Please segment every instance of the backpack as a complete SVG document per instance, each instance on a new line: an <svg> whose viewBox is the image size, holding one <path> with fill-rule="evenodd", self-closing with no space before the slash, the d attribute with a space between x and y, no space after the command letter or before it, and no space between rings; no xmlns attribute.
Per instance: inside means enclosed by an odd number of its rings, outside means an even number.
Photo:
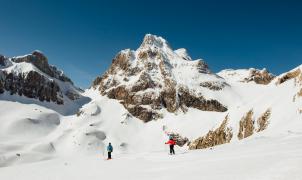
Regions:
<svg viewBox="0 0 302 180"><path fill-rule="evenodd" d="M107 148L108 153L109 152L113 152L113 148L110 144Z"/></svg>

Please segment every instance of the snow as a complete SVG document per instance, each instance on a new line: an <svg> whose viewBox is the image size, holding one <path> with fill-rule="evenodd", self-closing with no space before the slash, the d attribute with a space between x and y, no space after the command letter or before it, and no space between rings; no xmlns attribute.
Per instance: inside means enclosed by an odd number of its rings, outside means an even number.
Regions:
<svg viewBox="0 0 302 180"><path fill-rule="evenodd" d="M284 180L288 179L295 180L300 180L302 175L300 168L302 161L302 143L302 134L297 134L289 133L285 135L273 137L268 137L260 134L257 138L249 139L237 143L218 146L212 149L189 151L183 151L176 148L176 156L171 156L167 155L166 151L157 151L141 153L125 154L121 154L113 153L113 160L106 161L101 153L96 155L82 156L75 156L71 158L61 158L30 164L8 167L0 169L0 179L6 179L17 180L26 179L31 180L50 179L79 180L88 179L92 180L103 179L107 179L116 180L125 178L134 180L149 179L162 179L169 180L196 179L219 180L224 179L235 180L235 179Z"/></svg>
<svg viewBox="0 0 302 180"><path fill-rule="evenodd" d="M174 52L179 56L186 60L192 60L188 53L186 49L182 48L175 50Z"/></svg>
<svg viewBox="0 0 302 180"><path fill-rule="evenodd" d="M235 69L237 70L230 69L226 69L219 72L217 74L225 79L229 81L243 81L244 79L249 77L250 73L250 71L254 68L249 68L251 69Z"/></svg>
<svg viewBox="0 0 302 180"><path fill-rule="evenodd" d="M81 97L78 99L73 101L71 100L67 97L65 95L68 91L73 92L76 94L80 94L80 90L72 84L69 82L64 82L60 80L53 77L51 77L43 72L34 65L30 63L24 62L16 63L8 59L8 66L2 68L1 71L5 71L7 74L12 73L16 75L22 74L26 76L28 73L33 71L38 73L46 78L46 80L50 81L54 81L59 85L60 89L63 94L64 105L63 107L52 102L42 102L37 99L28 98L23 96L21 97L17 95L10 95L10 93L6 91L2 94L0 94L0 100L4 100L14 102L20 102L24 104L37 104L51 109L59 113L59 114L68 115L75 114L82 105L88 103L91 99L87 97ZM64 72L60 71L59 72L63 74L63 73ZM23 57L28 56L27 54Z"/></svg>
<svg viewBox="0 0 302 180"><path fill-rule="evenodd" d="M184 49L173 51L163 38L151 35L147 35L149 46L142 45L137 51L125 50L121 53L131 54L132 66L142 65L137 59L138 53L146 48L159 48L164 52L165 60L171 64L170 73L179 86L186 85L196 94L200 93L207 99L216 99L229 107L227 112L208 112L190 108L186 113L182 112L169 113L165 109L161 110L164 118L145 123L130 115L119 101L102 96L97 88L88 89L81 93L82 98L73 102L64 97L64 106L10 94L6 92L0 95L0 179L21 180L60 179L64 180L101 179L158 179L196 179L219 180L223 179L236 180L244 180L253 179L266 180L270 179L283 180L287 179L300 180L302 176L300 168L302 164L302 115L299 111L302 107L302 97L296 97L297 92L301 89L301 85L297 84L295 79L291 79L280 85L276 85L275 81L284 74L277 77L274 81L267 85L259 85L252 82L246 83L241 81L249 75L251 69L229 70L222 71L217 74L209 73L198 73L195 65L202 60L184 60L183 56L190 57ZM176 156L167 155L168 147L164 143L168 138L166 132L176 132L192 141L219 127L221 123L228 114L229 120L226 126L232 129L233 137L230 143L202 150L188 150L188 146L176 147ZM251 108L254 113L252 117L257 128L257 119L269 108L272 112L267 129L242 140L238 140L239 122ZM35 66L27 63L13 63L4 70L16 73L24 73L33 70L42 74ZM218 91L213 91L200 86L200 82L213 82L219 84L226 84L225 89ZM124 74L117 74L107 77L118 80L128 87L132 85L140 76L127 77L130 81L122 82ZM67 82L63 82L43 74L50 80L57 81L63 92L70 90L78 92L77 88ZM106 155L105 148L110 141L114 147L113 160L108 161L104 160ZM160 83L162 78L155 69L151 72L152 78ZM158 93L158 89L149 89L147 91Z"/></svg>
<svg viewBox="0 0 302 180"><path fill-rule="evenodd" d="M291 79L283 86L277 86L273 83L265 86L252 83L244 83L236 81L226 81L230 86L229 91L233 91L233 96L223 98L231 101L228 111L224 113L214 112L206 112L191 108L185 113L181 112L171 113L163 111L164 118L146 123L130 115L118 101L100 95L98 91L93 89L88 89L82 95L92 100L80 109L78 115L66 115L59 113L59 107L54 104L51 109L48 103L36 102L31 99L5 94L0 95L1 114L0 123L1 155L2 159L1 166L9 166L8 168L28 166L22 164L30 162L53 159L45 163L63 161L62 159L72 159L77 156L84 156L81 160L86 164L92 159L102 155L106 145L109 141L114 145L115 149L114 153L122 159L132 159L131 164L136 158L140 159L143 154L153 157L152 162L162 163L156 156L162 157L166 155L167 148L162 144L168 139L162 127L166 127L165 131L178 133L183 136L193 140L218 127L226 115L230 115L228 126L232 128L234 138L229 145L223 145L219 148L239 149L237 154L241 154L240 149L249 149L257 151L257 145L247 146L237 139L239 121L249 110L253 108L255 121L265 111L271 107L272 113L268 128L263 133L255 134L248 140L256 144L260 141L258 136L263 136L270 141L275 140L277 144L279 138L289 139L302 133L302 126L301 115L297 110L302 107L302 97L293 102L292 98L299 89ZM183 163L188 164L189 159L203 157L207 150L197 151L187 151L187 147L177 148L177 151L186 152L185 158ZM191 164L198 167L203 163L204 159L197 164ZM220 155L210 156L208 160ZM229 163L222 159L220 163ZM20 158L15 154L21 154ZM301 162L298 158L296 163ZM269 146L265 148L276 148ZM292 151L300 149L293 148ZM269 144L263 141L264 145ZM259 161L264 157L260 156Z"/></svg>
<svg viewBox="0 0 302 180"><path fill-rule="evenodd" d="M7 73L11 73L11 72L17 75L21 73L27 74L28 72L32 71L36 71L42 74L45 74L42 72L32 64L30 63L23 62L19 63L16 63L12 62L12 65L3 70L7 72Z"/></svg>

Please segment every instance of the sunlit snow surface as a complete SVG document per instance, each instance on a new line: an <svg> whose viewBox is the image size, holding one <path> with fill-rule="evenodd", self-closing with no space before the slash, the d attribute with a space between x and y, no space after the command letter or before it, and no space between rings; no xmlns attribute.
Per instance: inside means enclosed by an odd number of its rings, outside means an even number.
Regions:
<svg viewBox="0 0 302 180"><path fill-rule="evenodd" d="M272 137L262 135L239 142L216 147L212 149L189 151L180 150L176 147L176 156L167 155L167 150L157 151L152 151L141 153L122 154L118 153L113 153L113 160L105 160L101 153L95 155L83 156L81 154L71 157L64 157L36 163L0 168L0 179L8 179L12 180L16 179L29 180L53 179L64 180L80 180L87 179L91 180L108 179L115 180L124 179L139 180L146 179L179 180L188 179L197 180L201 179L214 180L219 180L223 179L232 180L289 180L300 180L302 176L301 168L302 158L302 133L289 132Z"/></svg>
<svg viewBox="0 0 302 180"><path fill-rule="evenodd" d="M231 70L218 73L230 86L230 97L221 96L221 101L228 101L228 111L224 113L214 112L205 112L190 108L187 113L180 112L174 113L163 112L164 118L144 124L142 121L130 116L119 102L100 95L98 91L93 89L87 90L82 94L92 100L79 109L78 114L66 115L59 113L67 108L69 112L75 108L71 106L64 106L48 103L42 103L23 97L11 96L7 93L0 95L0 179L9 180L20 179L24 180L59 179L65 180L102 179L197 179L217 180L226 179L232 180L253 179L301 180L302 174L302 115L299 111L302 107L302 97L293 98L302 87L295 85L294 79L287 81L280 85L276 85L277 78L268 85L258 85L253 82L243 83L239 80L245 77L246 70L238 70L233 77L228 75ZM229 144L218 146L211 149L188 151L186 147L176 147L176 156L168 156L168 147L163 143L168 139L162 127L167 131L176 132L193 140L218 127L226 115L229 115L228 127L232 128L233 138ZM237 140L239 121L249 110L253 109L255 121L268 107L273 111L267 129L241 141ZM109 141L114 145L113 160L108 161L104 160L105 148Z"/></svg>

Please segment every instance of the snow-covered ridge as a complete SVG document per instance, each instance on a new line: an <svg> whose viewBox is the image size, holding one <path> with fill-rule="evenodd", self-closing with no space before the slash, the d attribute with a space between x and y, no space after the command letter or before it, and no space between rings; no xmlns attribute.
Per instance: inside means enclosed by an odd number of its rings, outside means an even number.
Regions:
<svg viewBox="0 0 302 180"><path fill-rule="evenodd" d="M192 60L188 53L186 49L182 48L175 50L174 52L179 56L186 60Z"/></svg>
<svg viewBox="0 0 302 180"><path fill-rule="evenodd" d="M250 69L236 69L238 70L229 69L223 70L218 73L217 74L227 80L232 81L243 82L247 83L249 82L253 82L257 84L263 84L265 85L270 83L275 77L275 75L274 75L269 72L264 68L261 70L253 68L248 68Z"/></svg>
<svg viewBox="0 0 302 180"><path fill-rule="evenodd" d="M159 36L157 36L150 34L146 34L140 47L141 49L146 48L156 48L171 49L171 48L167 41L163 38Z"/></svg>
<svg viewBox="0 0 302 180"><path fill-rule="evenodd" d="M51 65L48 64L48 60L47 58L41 51L35 50L30 54L22 56L18 56L10 58L9 60L14 61L12 62L19 63L24 62L33 64L35 67L49 76L60 80L63 81L69 82L73 84L73 82L66 76L64 74L62 70L58 70L55 66Z"/></svg>
<svg viewBox="0 0 302 180"><path fill-rule="evenodd" d="M73 85L72 81L68 77L64 75L63 71L59 70L54 66L48 64L48 60L46 56L39 51L35 51L31 54L22 56L18 56L10 58L4 56L0 56L0 92L1 96L0 99L4 99L8 100L13 98L7 96L8 92L12 96L24 96L27 98L37 99L42 102L52 102L61 105L76 107L71 104L76 104L74 101L82 98L81 92L78 88ZM59 110L59 112L64 112L64 110ZM50 107L49 105L46 106Z"/></svg>

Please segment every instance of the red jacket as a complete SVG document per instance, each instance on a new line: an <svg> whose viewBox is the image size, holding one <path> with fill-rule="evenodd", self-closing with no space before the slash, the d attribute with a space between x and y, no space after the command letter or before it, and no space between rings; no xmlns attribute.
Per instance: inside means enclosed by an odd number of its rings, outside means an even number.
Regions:
<svg viewBox="0 0 302 180"><path fill-rule="evenodd" d="M169 140L169 141L164 144L174 145L177 143L173 140Z"/></svg>

